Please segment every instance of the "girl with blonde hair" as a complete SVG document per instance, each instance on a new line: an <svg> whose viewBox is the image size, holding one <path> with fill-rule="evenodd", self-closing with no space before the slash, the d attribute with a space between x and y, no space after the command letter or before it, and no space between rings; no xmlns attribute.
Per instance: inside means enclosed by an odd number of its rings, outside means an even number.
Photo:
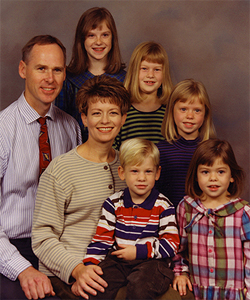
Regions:
<svg viewBox="0 0 250 300"><path fill-rule="evenodd" d="M207 92L203 83L191 79L187 79L180 82L175 86L172 92L167 106L162 125L162 133L165 139L157 144L160 154L160 164L162 168L160 179L157 183L157 187L159 191L169 198L174 205L176 207L185 194L185 180L190 161L197 146L200 142L216 136L212 119L211 106Z"/></svg>
<svg viewBox="0 0 250 300"><path fill-rule="evenodd" d="M127 115L126 121L115 141L115 148L119 149L122 142L128 139L138 137L149 140L155 143L165 139L164 138L161 133L161 126L169 96L172 89L172 83L169 68L169 63L167 54L164 48L158 43L150 41L151 42L143 42L136 47L132 54L124 84L130 94L131 100L131 107Z"/></svg>

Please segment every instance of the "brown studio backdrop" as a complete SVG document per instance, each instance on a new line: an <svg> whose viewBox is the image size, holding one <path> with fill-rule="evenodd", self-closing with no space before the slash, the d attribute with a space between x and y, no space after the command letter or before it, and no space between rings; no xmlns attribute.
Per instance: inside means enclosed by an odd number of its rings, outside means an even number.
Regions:
<svg viewBox="0 0 250 300"><path fill-rule="evenodd" d="M35 1L23 0L19 1L9 0L0 0L1 17L1 49L0 88L1 92L0 101L0 109L3 109L18 98L24 87L24 83L18 74L18 64L21 57L21 47L32 37L39 34L50 34L56 36L63 42L67 49L68 63L70 58L76 24L84 11L93 6L106 7L113 15L117 26L121 51L124 62L128 65L130 55L137 44L144 41L153 40L162 44L166 50L169 56L172 79L174 84L186 78L192 78L203 82L208 90L213 110L213 117L219 139L226 139L232 144L239 164L243 167L247 174L247 178L244 192L242 196L247 200L249 199L249 145L250 141L249 110L249 44L250 36L249 31L250 1L169 1L165 0L159 1L152 0L146 1L134 0L97 1L79 0L39 0Z"/></svg>

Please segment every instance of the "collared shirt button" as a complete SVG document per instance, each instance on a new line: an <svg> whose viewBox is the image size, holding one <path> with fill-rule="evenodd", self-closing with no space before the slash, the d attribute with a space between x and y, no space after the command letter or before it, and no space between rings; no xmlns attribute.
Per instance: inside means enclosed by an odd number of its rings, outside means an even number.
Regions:
<svg viewBox="0 0 250 300"><path fill-rule="evenodd" d="M108 166L105 165L104 168L104 170L108 170Z"/></svg>
<svg viewBox="0 0 250 300"><path fill-rule="evenodd" d="M209 230L209 234L212 234L213 231L211 230Z"/></svg>
<svg viewBox="0 0 250 300"><path fill-rule="evenodd" d="M212 253L212 249L210 247L208 251L210 253Z"/></svg>
<svg viewBox="0 0 250 300"><path fill-rule="evenodd" d="M137 216L135 214L134 219L137 219Z"/></svg>
<svg viewBox="0 0 250 300"><path fill-rule="evenodd" d="M111 184L107 187L110 189L114 188L113 187Z"/></svg>
<svg viewBox="0 0 250 300"><path fill-rule="evenodd" d="M211 267L210 272L213 273L214 271L213 267L212 269Z"/></svg>

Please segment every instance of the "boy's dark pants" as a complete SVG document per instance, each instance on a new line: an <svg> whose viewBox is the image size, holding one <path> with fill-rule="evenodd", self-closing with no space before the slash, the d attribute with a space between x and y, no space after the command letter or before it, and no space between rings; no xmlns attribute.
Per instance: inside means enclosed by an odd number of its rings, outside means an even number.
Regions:
<svg viewBox="0 0 250 300"><path fill-rule="evenodd" d="M123 286L127 285L127 295L126 299L154 299L168 290L169 286L172 281L174 276L172 271L169 267L170 263L170 259L157 259L141 260L125 261L109 254L99 265L102 269L104 274L102 276L103 279L108 282L108 287L106 288L104 293L98 292L97 296L89 295L91 299L114 299L119 289Z"/></svg>

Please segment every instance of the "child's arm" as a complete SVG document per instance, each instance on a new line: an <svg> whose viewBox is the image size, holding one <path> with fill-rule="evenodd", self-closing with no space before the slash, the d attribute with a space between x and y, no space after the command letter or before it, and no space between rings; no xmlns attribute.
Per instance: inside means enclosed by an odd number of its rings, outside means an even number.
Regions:
<svg viewBox="0 0 250 300"><path fill-rule="evenodd" d="M192 286L191 282L189 278L189 272L188 253L187 249L188 245L187 234L184 228L185 228L186 224L185 205L183 199L178 206L177 209L177 220L179 227L180 242L180 246L179 250L177 254L173 259L174 265L175 265L174 269L175 277L173 283L173 289L178 290L181 296L186 295L186 289L188 285L189 290L192 291Z"/></svg>
<svg viewBox="0 0 250 300"><path fill-rule="evenodd" d="M94 264L99 264L103 260L114 243L114 234L116 221L115 208L113 202L108 198L104 203L102 209L102 214L99 220L97 228L96 233L91 242L87 248L87 252L84 258L83 262L85 265Z"/></svg>
<svg viewBox="0 0 250 300"><path fill-rule="evenodd" d="M166 203L166 199L161 199L157 204L161 206L161 210L159 218L158 233L158 238L155 237L151 242L147 241L144 245L140 243L136 244L137 250L137 259L154 258L158 259L165 258L169 258L174 257L178 249L179 245L179 237L176 219L175 214L175 208Z"/></svg>
<svg viewBox="0 0 250 300"><path fill-rule="evenodd" d="M159 239L160 245L158 250L161 257L164 258L170 257L174 257L177 252L179 245L180 242L178 229L175 214L175 209L172 205L162 212L160 216L159 231Z"/></svg>
<svg viewBox="0 0 250 300"><path fill-rule="evenodd" d="M159 217L159 224L158 229L159 227L158 235L159 235L158 239L151 242L146 242L147 251L146 249L147 254L147 258L158 258L156 259L165 258L169 258L174 257L178 249L179 243L179 237L176 219L175 216L175 207L164 204L165 200L162 200L162 211ZM137 244L137 249L141 254L145 253L145 249L144 245ZM139 259L144 259L144 257L137 257Z"/></svg>

